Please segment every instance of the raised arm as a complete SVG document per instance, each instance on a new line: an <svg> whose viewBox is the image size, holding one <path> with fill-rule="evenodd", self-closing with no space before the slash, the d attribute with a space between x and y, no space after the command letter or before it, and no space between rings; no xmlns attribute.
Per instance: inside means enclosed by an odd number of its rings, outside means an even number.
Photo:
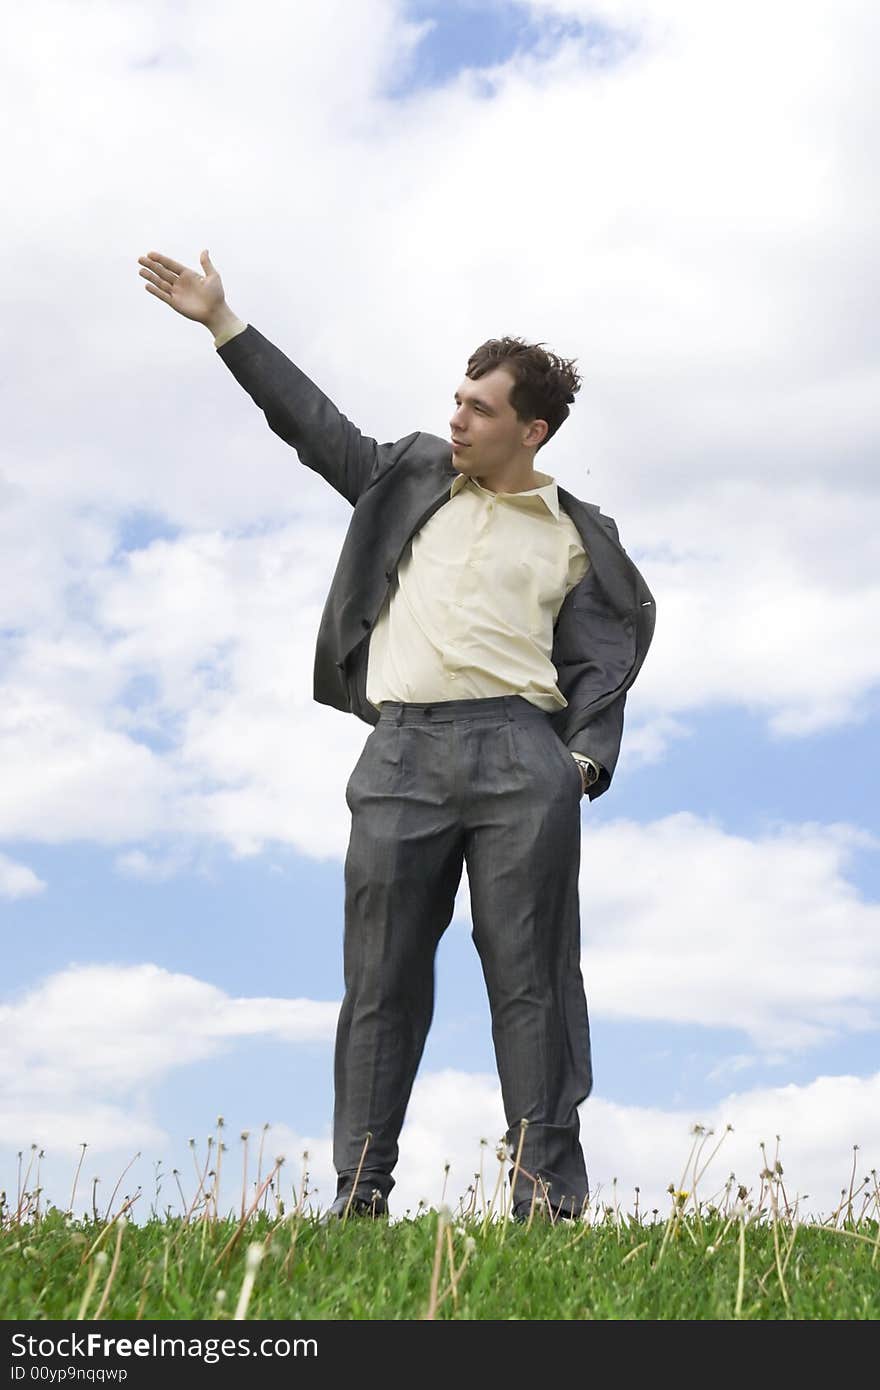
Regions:
<svg viewBox="0 0 880 1390"><path fill-rule="evenodd" d="M250 324L245 324L227 305L222 283L207 251L201 252L203 275L156 251L138 259L146 289L188 319L204 324L214 336L217 353L262 411L271 429L296 450L302 463L320 474L353 505L374 479L394 463L416 438L415 433L396 443L381 444L362 434L300 369Z"/></svg>

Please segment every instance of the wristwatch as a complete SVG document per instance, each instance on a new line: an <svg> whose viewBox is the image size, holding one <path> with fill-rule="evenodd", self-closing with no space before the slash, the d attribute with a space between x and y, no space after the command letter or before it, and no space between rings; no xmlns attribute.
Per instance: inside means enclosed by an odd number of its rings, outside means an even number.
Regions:
<svg viewBox="0 0 880 1390"><path fill-rule="evenodd" d="M571 755L577 763L581 770L586 788L592 785L599 779L600 773L599 766L591 759L584 755L576 753L572 753Z"/></svg>

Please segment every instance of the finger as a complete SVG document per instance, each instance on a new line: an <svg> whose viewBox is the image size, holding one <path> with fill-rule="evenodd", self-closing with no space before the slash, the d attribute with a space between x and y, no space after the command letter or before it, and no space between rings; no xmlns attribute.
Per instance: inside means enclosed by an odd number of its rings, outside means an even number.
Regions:
<svg viewBox="0 0 880 1390"><path fill-rule="evenodd" d="M170 282L164 281L148 269L140 269L139 275L148 280L154 285L164 290L170 288Z"/></svg>
<svg viewBox="0 0 880 1390"><path fill-rule="evenodd" d="M155 283L161 283L172 288L175 283L176 284L179 277L163 267L157 262L150 261L148 258L140 258L140 263L148 269L152 274L153 279Z"/></svg>
<svg viewBox="0 0 880 1390"><path fill-rule="evenodd" d="M155 288L149 284L145 284L144 288L149 292L169 304L172 304L172 300L170 295Z"/></svg>
<svg viewBox="0 0 880 1390"><path fill-rule="evenodd" d="M155 261L161 266L177 274L182 273L186 268L184 265L171 258L155 252L148 253L149 259Z"/></svg>

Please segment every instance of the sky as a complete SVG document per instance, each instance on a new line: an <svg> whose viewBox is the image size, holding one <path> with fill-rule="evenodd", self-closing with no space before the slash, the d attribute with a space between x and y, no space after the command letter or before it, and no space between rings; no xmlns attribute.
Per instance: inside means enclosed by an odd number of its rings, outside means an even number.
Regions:
<svg viewBox="0 0 880 1390"><path fill-rule="evenodd" d="M343 866L351 821L343 791L371 726L312 700L315 635L352 508L278 438L214 350L210 334L146 293L136 259L152 249L194 266L208 247L232 309L292 358L367 435L389 442L419 429L446 436L453 393L475 344L511 332L576 358L585 381L570 418L540 459L559 484L612 517L658 603L655 640L628 698L622 751L610 791L581 807L582 965L591 1025L595 1087L579 1113L593 1202L666 1211L701 1131L718 1150L699 1183L707 1199L734 1176L757 1193L765 1157L780 1156L788 1198L819 1218L880 1165L880 845L876 790L880 731L877 550L878 222L874 72L880 17L868 0L595 0L418 0L211 1L37 0L9 15L0 86L13 136L4 149L0 645L0 922L0 1190L39 1186L65 1208L80 1157L76 1210L136 1195L134 1219L178 1206L223 1141L223 1200L238 1202L246 1131L253 1170L283 1155L282 1196L308 1188L316 1210L336 1195L331 1153L333 1036L342 987ZM464 1196L506 1129L464 871L453 920L438 949L436 1013L405 1121L390 1208L396 1217Z"/></svg>

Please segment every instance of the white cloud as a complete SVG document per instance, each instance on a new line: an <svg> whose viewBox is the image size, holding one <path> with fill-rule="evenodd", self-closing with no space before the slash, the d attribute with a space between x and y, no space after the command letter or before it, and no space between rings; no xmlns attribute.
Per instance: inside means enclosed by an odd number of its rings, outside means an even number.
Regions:
<svg viewBox="0 0 880 1390"><path fill-rule="evenodd" d="M43 696L32 687L11 682L5 687L0 713L0 743L5 773L0 788L0 835L54 841L84 838L114 841L142 836L163 822L163 806L173 782L173 772L145 746L119 734L89 711L83 712L63 696Z"/></svg>
<svg viewBox="0 0 880 1390"><path fill-rule="evenodd" d="M789 497L784 519L767 502L766 492L753 481L732 481L716 486L713 496L677 501L654 513L660 543L649 544L642 564L658 603L657 631L644 668L633 690L631 705L648 714L648 731L636 730L654 751L682 732L682 716L697 709L738 705L765 717L770 732L778 738L800 737L866 719L874 713L880 666L875 644L864 641L880 599L865 521L869 515L880 525L876 499L815 484ZM847 535L853 540L845 557L834 538Z"/></svg>
<svg viewBox="0 0 880 1390"><path fill-rule="evenodd" d="M170 1143L152 1113L156 1094L183 1066L227 1052L237 1039L268 1035L281 1042L329 1041L334 1034L338 1004L304 999L234 998L198 979L148 964L136 966L74 966L52 976L0 1011L0 1124L7 1153L37 1143L53 1161L70 1157L84 1141L106 1177L106 1155L138 1145L144 1152ZM735 1168L740 1181L751 1181L757 1169L759 1141L783 1135L782 1161L800 1191L827 1204L838 1191L852 1143L860 1144L866 1165L877 1146L880 1077L818 1077L808 1085L764 1087L733 1093L701 1113L621 1105L594 1094L582 1108L582 1133L594 1197L617 1181L620 1201L639 1183L643 1207L663 1204L663 1193L686 1159L690 1126L696 1122L721 1134L728 1123L736 1128L702 1190L707 1195ZM701 949L714 960L714 979L725 981L728 1023L800 1043L800 1001L810 998L817 1018L834 1014L821 973L834 974L834 962L822 954L821 923L835 941L849 973L869 975L873 967L856 928L843 937L826 900L836 858L831 850L802 891L814 900L814 918L804 921L802 902L786 904L797 918L808 977L789 1000L775 960L785 954L784 940L770 953L760 915L725 955L722 924ZM447 1070L418 1077L403 1130L394 1209L399 1213L441 1200L444 1163L452 1164L446 1200L462 1197L482 1162L484 1191L492 1192L497 1174L495 1147L506 1127L497 1078ZM620 1014L651 1017L649 985L659 957L680 949L648 912L628 927L605 928L618 942L587 952L586 980L594 1016L614 1011L614 989ZM284 1153L290 1164L308 1149L312 1182L322 1205L335 1194L328 1134L302 1138L283 1114L274 1119L266 1153ZM667 1019L679 1005L681 1021L718 1022L700 999L711 980L681 964L684 981L675 994L675 978L654 992L667 998ZM647 871L678 874L675 819L655 834ZM257 1134L265 1118L248 1114L248 1098L232 1094L224 1107L228 1136L245 1128ZM735 843L728 846L731 867L745 880L760 872L754 859ZM783 842L768 849L778 859L802 853L805 874L817 845L805 839L800 845ZM614 916L601 898L587 929L594 938ZM698 882L691 902L684 902L681 941L689 937L688 916L695 903L706 901ZM628 1005L614 975L626 962L634 1003ZM787 1031L766 1021L787 1012L795 1018ZM737 974L738 954L762 965ZM700 926L707 933L716 914L709 904ZM634 839L617 855L648 850ZM729 1058L733 1074L751 1058ZM834 1021L849 1022L840 1006ZM748 1000L747 979L756 998ZM651 930L660 934L652 949Z"/></svg>
<svg viewBox="0 0 880 1390"><path fill-rule="evenodd" d="M880 1028L880 905L863 900L845 875L855 850L878 847L877 839L846 824L775 826L754 841L685 812L647 824L619 820L583 830L581 875L582 891L583 968L587 997L597 1016L673 1022L740 1030L756 1048L778 1054L813 1047L844 1033Z"/></svg>
<svg viewBox="0 0 880 1390"><path fill-rule="evenodd" d="M7 1143L70 1144L75 1141L66 1126L72 1117L82 1140L81 1105L86 1101L86 1112L101 1098L119 1107L182 1066L217 1056L236 1038L270 1036L285 1044L333 1039L339 1003L302 998L234 997L203 981L147 963L134 966L96 965L72 966L47 978L16 1001L0 1007L0 1103L8 1116L4 1128Z"/></svg>
<svg viewBox="0 0 880 1390"><path fill-rule="evenodd" d="M46 889L46 883L36 875L32 869L11 859L0 852L0 897L13 899L38 895Z"/></svg>
<svg viewBox="0 0 880 1390"><path fill-rule="evenodd" d="M728 831L719 821L682 812L647 822L618 819L591 824L589 808L583 814L579 885L583 979L591 1018L739 1031L752 1052L735 1052L706 1075L718 1081L753 1065L784 1066L793 1056L850 1035L876 1033L880 1025L880 905L861 894L850 879L856 854L880 849L878 837L847 823L770 823L754 838ZM468 871L465 865L452 919L457 929L471 930Z"/></svg>
<svg viewBox="0 0 880 1390"><path fill-rule="evenodd" d="M683 812L643 824L621 819L593 825L585 809L581 848L582 966L591 1016L735 1030L770 1063L848 1034L869 1033L880 1027L880 905L861 896L849 877L856 852L877 851L877 839L848 823L775 824L753 839L729 832L716 822ZM247 1013L246 1005L186 976L171 976L150 965L116 975L117 967L88 966L55 976L33 994L33 1001L52 996L46 1011L56 1020L80 1012L89 1046L93 1029L130 1028L139 1013L128 997L145 998L144 1029L154 1026L153 1009L182 990L187 1003L166 1036L173 1056L210 1055L216 1038L235 1034L234 1019ZM163 852L132 851L117 857L117 868L131 876L161 881L187 862L183 850ZM137 1029L131 1052L114 1049L121 1065L144 1066L147 1054L161 1073L167 1060L164 1044L144 1049ZM307 1008L304 1002L259 1003L262 1030L278 1031L291 1010ZM465 866L453 913L460 930L470 928L470 886ZM236 795L249 802L255 824L269 812L258 790L228 793L229 815L234 816ZM306 774L332 785L332 761ZM327 1025L336 1005L314 1005ZM39 1037L53 1037L54 1024L39 1024ZM342 758L338 758L338 781L342 785ZM29 1003L23 1016L36 1017ZM333 842L325 829L324 847Z"/></svg>
<svg viewBox="0 0 880 1390"><path fill-rule="evenodd" d="M182 847L176 847L164 854L149 854L141 850L133 850L117 855L114 862L118 873L125 877L136 879L146 882L166 882L192 866L192 856Z"/></svg>
<svg viewBox="0 0 880 1390"><path fill-rule="evenodd" d="M868 1033L880 1028L880 907L860 894L849 878L856 853L878 849L877 838L847 823L771 824L755 839L728 831L718 822L683 812L645 823L617 820L592 825L589 810L584 811L581 853L581 910L584 978L591 1016L737 1030L770 1063L849 1034ZM312 844L327 854L343 854L346 829L329 804L342 790L345 773L342 754L327 749L304 771L299 768L305 806L310 776L328 799L328 822L314 830ZM139 849L117 856L117 868L128 875L161 881L192 861L187 845L148 853ZM258 787L246 784L225 794L226 814L240 828L249 813L260 834L275 803ZM234 1007L208 985L178 977L220 1013L228 1030ZM470 889L466 866L456 896L454 918L458 931L471 928ZM145 976L127 976L133 989L164 992L173 978L144 965ZM71 976L74 1008L83 990L99 990L102 968ZM212 801L214 811L225 799L218 794ZM163 1057L161 1046L149 1055Z"/></svg>
<svg viewBox="0 0 880 1390"><path fill-rule="evenodd" d="M310 696L313 643L324 593L320 577L332 548L322 526L238 540L198 535L176 543L160 541L90 575L95 623L85 631L22 635L11 652L0 722L0 745L6 774L0 787L0 833L49 840L86 837L117 843L154 835L214 835L242 852L273 838L292 842L316 858L340 852L343 828L339 813L346 778L369 729L316 705ZM342 533L332 535L333 549L342 544ZM295 795L297 782L309 795Z"/></svg>
<svg viewBox="0 0 880 1390"><path fill-rule="evenodd" d="M858 1145L855 1187L880 1159L880 1076L821 1076L806 1085L761 1088L727 1095L722 1102L697 1114L680 1110L620 1105L600 1097L591 1098L580 1108L581 1132L594 1212L617 1203L622 1212L632 1213L638 1186L640 1212L669 1214L669 1184L692 1191L695 1170L691 1155L697 1157L697 1174L722 1142L697 1183L697 1194L720 1202L730 1175L751 1190L749 1200L757 1201L764 1158L781 1161L786 1196L791 1204L800 1196L800 1217L828 1215L839 1202L841 1188L849 1186L854 1145ZM417 1078L402 1135L391 1205L394 1217L416 1212L421 1202L435 1207L443 1196L452 1208L469 1203L468 1187L476 1186L479 1206L493 1196L501 1167L494 1151L506 1128L499 1086L495 1077L449 1069ZM313 1207L324 1207L337 1191L328 1138L302 1137L273 1127L272 1151L287 1154L290 1181L302 1171L302 1152L307 1151L311 1186L319 1188ZM705 1144L693 1134L695 1124L706 1130Z"/></svg>
<svg viewBox="0 0 880 1390"><path fill-rule="evenodd" d="M162 1145L168 1137L160 1126L148 1116L138 1114L136 1107L102 1102L86 1095L65 1097L60 1090L52 1099L37 1100L29 1104L25 1098L0 1094L0 1129L5 1137L3 1143L5 1169L11 1153L22 1152L27 1163L32 1150L43 1150L49 1161L49 1170L61 1180L62 1173L69 1186L73 1171L68 1161L85 1142L88 1151L97 1156L138 1146L143 1150ZM60 1205L69 1195L53 1187L50 1192L52 1200ZM4 1175L7 1193L15 1189L9 1168ZM108 1199L111 1188L101 1190ZM106 1183L106 1171L100 1179ZM90 1184L91 1174L85 1179Z"/></svg>
<svg viewBox="0 0 880 1390"><path fill-rule="evenodd" d="M786 1197L804 1219L827 1218L840 1201L841 1188L848 1188L855 1156L855 1189L877 1164L880 1148L880 1076L820 1076L808 1084L735 1092L701 1113L620 1105L597 1096L580 1107L581 1131L594 1215L616 1204L622 1214L633 1214L637 1186L640 1213L666 1215L670 1209L669 1184L692 1192L695 1173L704 1168L696 1189L698 1196L721 1203L731 1174L750 1191L748 1201L758 1201L761 1169L779 1158ZM469 1202L468 1188L474 1183L489 1203L501 1168L494 1151L506 1128L498 1082L493 1076L448 1070L424 1075L416 1080L400 1144L400 1156L390 1203L394 1219L444 1200L454 1209ZM83 1141L88 1144L80 1178L77 1210L86 1205L93 1173L100 1172L105 1202L109 1197L116 1171L137 1143L144 1153L127 1178L125 1191L133 1193L138 1182L146 1195L134 1211L138 1221L146 1215L153 1188L153 1164L160 1158L166 1174L162 1201L179 1210L179 1193L168 1175L172 1166L180 1166L186 1201L194 1195L193 1165L180 1138L175 1144L148 1121L122 1114L94 1098L79 1111L54 1114L41 1177L47 1196L61 1206L69 1200L73 1158ZM283 1156L282 1193L288 1211L294 1204L307 1171L311 1211L325 1208L337 1193L329 1133L304 1135L283 1116L263 1133L262 1177L267 1177L277 1156ZM242 1178L241 1130L249 1130L248 1190L253 1197L263 1119L252 1116L246 1096L226 1108L221 1211L239 1209ZM14 1140L7 1139L3 1163L10 1165ZM197 1151L199 1168L204 1167L204 1144ZM693 1136L695 1125L703 1126L704 1136ZM4 1135L11 1132L0 1109ZM59 1161L58 1150L66 1150L66 1162Z"/></svg>

